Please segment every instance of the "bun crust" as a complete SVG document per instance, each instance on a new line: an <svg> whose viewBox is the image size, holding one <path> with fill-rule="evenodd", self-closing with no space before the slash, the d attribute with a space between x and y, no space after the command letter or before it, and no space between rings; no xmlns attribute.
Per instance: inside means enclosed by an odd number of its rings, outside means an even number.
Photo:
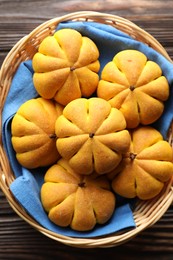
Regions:
<svg viewBox="0 0 173 260"><path fill-rule="evenodd" d="M126 129L126 123L123 114L118 109L112 108L108 102L100 98L91 98L89 99L81 98L70 102L64 109L62 114L57 120L55 126L55 130L57 137L56 145L59 152L62 157L68 160L72 168L77 172L81 174L91 174L94 170L99 174L104 174L114 169L118 165L122 158L122 153L128 150L130 143L130 137L129 133Z"/></svg>
<svg viewBox="0 0 173 260"><path fill-rule="evenodd" d="M90 38L83 36L77 31L73 29L61 29L52 36L46 37L41 43L38 51L33 58L33 68L35 72L33 78L34 86L41 97L48 99L54 99L62 105L66 105L71 101L82 96L87 97L91 96L95 91L97 87L99 79L98 72L100 68L100 64L98 60L99 56L99 52L97 47L93 41Z"/></svg>
<svg viewBox="0 0 173 260"><path fill-rule="evenodd" d="M104 98L106 100L110 103L112 107L118 108L124 114L127 124L127 128L136 128L139 124L148 125L156 121L160 117L163 112L164 106L164 101L166 101L169 95L169 86L166 78L162 74L161 69L158 64L152 61L147 60L147 57L142 53L136 50L125 50L120 52L114 57L112 61L107 64L102 70L101 79L98 86L97 93L98 97Z"/></svg>
<svg viewBox="0 0 173 260"><path fill-rule="evenodd" d="M52 101L41 98L35 98L37 99L32 99L22 104L13 118L11 127L12 137L12 144L14 149L16 153L16 157L20 164L25 167L30 169L35 168L42 166L46 166L51 164L58 160L60 156L56 148L55 123L56 119L62 114L63 108L62 106Z"/></svg>
<svg viewBox="0 0 173 260"><path fill-rule="evenodd" d="M153 128L149 126L144 126L131 131L131 143L129 151L125 154L123 159L121 163L117 169L109 175L113 178L112 185L113 190L120 195L128 198L132 198L137 197L143 200L150 199L154 197L159 194L163 187L165 182L166 182L172 177L173 173L173 154L172 149L168 142L163 140L162 136L158 131Z"/></svg>
<svg viewBox="0 0 173 260"><path fill-rule="evenodd" d="M116 200L114 195L111 191L111 187L106 175L98 176L97 174L93 174L88 176L82 175L77 174L69 165L68 161L63 159L59 159L58 163L49 168L45 176L45 182L41 189L41 198L43 206L48 213L48 216L52 222L53 222L57 225L64 227L70 226L73 229L79 231L87 231L91 230L95 227L96 223L103 224L107 222L111 217L115 208Z"/></svg>

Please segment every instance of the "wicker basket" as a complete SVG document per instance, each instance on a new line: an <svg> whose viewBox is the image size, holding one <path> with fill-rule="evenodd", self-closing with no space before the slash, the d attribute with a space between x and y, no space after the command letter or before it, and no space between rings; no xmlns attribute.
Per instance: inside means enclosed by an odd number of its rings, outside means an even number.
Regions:
<svg viewBox="0 0 173 260"><path fill-rule="evenodd" d="M169 207L173 200L173 179L167 184L161 194L153 199L145 202L139 200L133 213L136 225L136 229L125 231L108 236L96 238L78 238L68 237L49 231L41 226L25 212L25 210L18 203L13 196L9 189L9 187L15 178L2 145L2 141L0 141L0 185L9 203L16 213L23 219L36 229L48 237L64 244L75 247L87 248L102 247L110 247L117 246L128 241L145 229L149 227L159 220ZM135 39L144 43L151 47L163 55L167 59L172 62L170 58L165 50L156 39L133 23L123 18L109 14L86 11L84 12L78 12L70 14L57 18L52 19L40 25L28 35L21 39L12 49L7 56L2 65L0 73L0 112L2 113L3 106L11 84L12 79L20 63L25 60L32 59L33 55L35 54L40 43L46 36L51 35L55 32L55 29L60 22L69 20L78 21L93 21L110 25L126 33ZM171 144L173 128L171 128L168 140Z"/></svg>

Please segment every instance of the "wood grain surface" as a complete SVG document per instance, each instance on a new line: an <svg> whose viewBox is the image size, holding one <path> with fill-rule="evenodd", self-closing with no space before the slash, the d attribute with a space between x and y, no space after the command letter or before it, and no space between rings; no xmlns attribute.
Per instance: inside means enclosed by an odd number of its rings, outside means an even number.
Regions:
<svg viewBox="0 0 173 260"><path fill-rule="evenodd" d="M153 35L165 48L173 60L173 0L154 0L150 1L144 0L113 0L91 1L68 0L58 1L43 0L37 1L23 0L0 0L0 66L9 51L15 44L19 40L25 35L32 31L34 28L46 20L72 12L88 10L103 12L122 16L134 22L142 28ZM69 247L59 243L46 237L34 229L17 215L11 208L1 190L0 192L0 260L7 259L38 259L70 259L79 259L83 260L88 259L132 259L158 259L169 260L173 259L173 206L171 206L161 219L153 226L131 240L127 243L117 247L102 249L84 249Z"/></svg>

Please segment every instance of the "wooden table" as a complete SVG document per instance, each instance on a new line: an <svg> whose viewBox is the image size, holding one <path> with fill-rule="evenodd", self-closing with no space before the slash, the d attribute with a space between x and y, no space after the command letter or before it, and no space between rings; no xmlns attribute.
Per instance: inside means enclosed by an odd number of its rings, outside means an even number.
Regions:
<svg viewBox="0 0 173 260"><path fill-rule="evenodd" d="M59 243L46 237L34 229L17 215L11 208L1 190L0 193L0 259L25 259L84 259L109 259L165 259L163 260L173 259L173 206L171 206L161 219L152 227L144 231L139 235L127 243L118 247L103 249L82 249L69 247ZM31 31L37 26L48 19L75 11L90 10L109 13L122 16L132 21L153 35L165 48L173 60L173 0L154 0L150 1L144 0L125 0L127 1L119 0L81 1L75 0L52 1L48 0L36 1L26 0L20 1L16 0L10 1L4 1L0 0L0 66L6 55L16 42Z"/></svg>

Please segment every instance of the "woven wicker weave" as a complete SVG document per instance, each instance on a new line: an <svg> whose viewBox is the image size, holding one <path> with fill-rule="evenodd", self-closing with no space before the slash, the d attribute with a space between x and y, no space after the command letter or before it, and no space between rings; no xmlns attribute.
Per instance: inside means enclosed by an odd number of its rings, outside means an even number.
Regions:
<svg viewBox="0 0 173 260"><path fill-rule="evenodd" d="M168 182L161 194L153 199L145 202L139 200L133 213L136 226L135 230L125 231L108 236L97 238L84 238L86 239L68 237L49 231L41 226L30 217L14 198L9 189L10 185L14 179L14 176L2 145L2 140L0 140L0 186L11 206L18 215L36 229L45 235L53 239L69 246L85 248L102 247L110 247L119 245L128 241L145 229L152 225L159 220L169 207L173 200L173 179ZM156 39L133 23L121 17L103 13L91 12L81 12L73 13L57 18L52 19L40 25L28 35L21 39L12 49L7 56L2 65L0 73L0 113L2 113L4 103L10 87L12 79L20 63L25 60L32 59L33 55L35 54L40 43L46 36L51 35L55 32L55 29L60 22L69 20L78 21L93 21L110 25L126 33L135 39L144 43L151 47L163 55L167 59L172 62L169 56L165 50ZM171 127L167 142L172 143L172 134L173 130ZM0 124L0 130L2 125Z"/></svg>

